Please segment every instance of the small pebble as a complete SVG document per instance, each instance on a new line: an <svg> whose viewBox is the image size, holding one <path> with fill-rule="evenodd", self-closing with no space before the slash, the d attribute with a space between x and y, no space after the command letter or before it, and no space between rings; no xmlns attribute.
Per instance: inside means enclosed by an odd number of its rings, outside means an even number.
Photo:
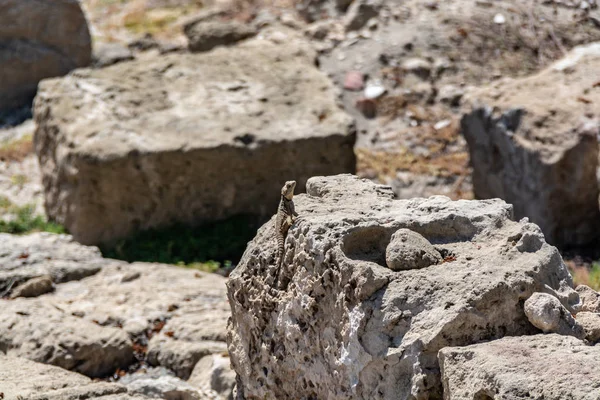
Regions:
<svg viewBox="0 0 600 400"><path fill-rule="evenodd" d="M502 14L499 13L494 16L493 22L497 24L504 24L506 21L506 19L503 14Z"/></svg>
<svg viewBox="0 0 600 400"><path fill-rule="evenodd" d="M434 125L434 129L436 130L440 130L450 125L451 121L452 120L446 119L438 122Z"/></svg>
<svg viewBox="0 0 600 400"><path fill-rule="evenodd" d="M344 89L354 91L361 91L364 87L364 83L363 74L358 71L348 71L345 76L343 85Z"/></svg>
<svg viewBox="0 0 600 400"><path fill-rule="evenodd" d="M380 83L380 82L376 81L372 83L368 83L364 91L364 95L366 99L375 99L381 97L386 91L385 87Z"/></svg>

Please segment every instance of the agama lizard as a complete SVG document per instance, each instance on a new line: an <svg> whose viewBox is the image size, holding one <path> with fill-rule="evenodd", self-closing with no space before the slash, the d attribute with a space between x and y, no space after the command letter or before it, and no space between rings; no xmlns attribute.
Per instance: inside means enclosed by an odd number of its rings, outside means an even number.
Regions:
<svg viewBox="0 0 600 400"><path fill-rule="evenodd" d="M296 186L296 181L287 181L284 185L281 191L281 198L278 209L276 219L276 236L278 248L277 249L277 277L281 268L284 254L285 240L289 229L297 219L298 215L295 211L293 200L294 191Z"/></svg>

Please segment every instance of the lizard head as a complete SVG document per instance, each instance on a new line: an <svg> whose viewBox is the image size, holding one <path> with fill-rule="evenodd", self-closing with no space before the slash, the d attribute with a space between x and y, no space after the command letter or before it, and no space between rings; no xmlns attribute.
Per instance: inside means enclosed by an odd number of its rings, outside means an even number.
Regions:
<svg viewBox="0 0 600 400"><path fill-rule="evenodd" d="M294 193L294 192L296 185L296 181L287 181L282 188L281 193L282 196L289 200L292 200Z"/></svg>

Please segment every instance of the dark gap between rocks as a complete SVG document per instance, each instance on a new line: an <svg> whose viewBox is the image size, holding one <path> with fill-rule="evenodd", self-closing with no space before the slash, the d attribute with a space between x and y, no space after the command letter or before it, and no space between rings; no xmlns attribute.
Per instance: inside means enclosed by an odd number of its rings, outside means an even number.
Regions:
<svg viewBox="0 0 600 400"><path fill-rule="evenodd" d="M100 246L103 256L107 258L119 259L130 262L140 261L182 265L195 267L195 264L206 264L205 268L214 271L221 267L229 269L239 261L248 243L256 234L257 230L266 219L253 215L238 215L219 221L206 223L193 227L178 223L165 228L152 229L140 232L129 238L121 240L112 245Z"/></svg>

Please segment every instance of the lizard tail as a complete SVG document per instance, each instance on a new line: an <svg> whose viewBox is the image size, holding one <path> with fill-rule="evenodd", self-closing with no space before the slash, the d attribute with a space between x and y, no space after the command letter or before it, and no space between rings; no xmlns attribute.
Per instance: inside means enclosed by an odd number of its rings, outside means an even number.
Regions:
<svg viewBox="0 0 600 400"><path fill-rule="evenodd" d="M276 263L277 268L276 271L275 282L277 282L279 278L279 275L281 268L283 260L285 242L285 238L281 237L277 237L277 243L278 247Z"/></svg>

